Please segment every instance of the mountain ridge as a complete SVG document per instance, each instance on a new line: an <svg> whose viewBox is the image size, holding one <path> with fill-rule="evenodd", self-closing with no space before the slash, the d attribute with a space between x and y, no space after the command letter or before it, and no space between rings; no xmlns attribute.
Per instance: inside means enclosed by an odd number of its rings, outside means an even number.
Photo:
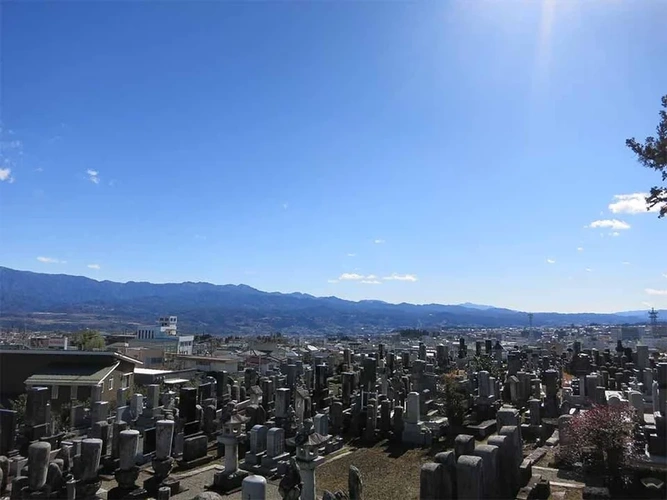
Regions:
<svg viewBox="0 0 667 500"><path fill-rule="evenodd" d="M217 285L206 282L191 282L154 284L146 281L129 281L124 283L63 274L50 274L0 267L0 322L15 321L17 317L30 318L38 312L68 313L73 316L88 315L87 321L95 324L95 318L120 325L152 324L160 314L177 314L179 322L189 328L206 330L211 333L229 333L254 330L313 331L348 331L362 328L381 331L406 327L466 326L471 327L525 327L528 323L526 312L469 303L455 305L392 303L375 300L350 301L336 297L317 297L299 292L265 292L244 284L229 284ZM574 313L534 312L533 323L536 327L596 323L617 324L646 322L648 316L623 313Z"/></svg>

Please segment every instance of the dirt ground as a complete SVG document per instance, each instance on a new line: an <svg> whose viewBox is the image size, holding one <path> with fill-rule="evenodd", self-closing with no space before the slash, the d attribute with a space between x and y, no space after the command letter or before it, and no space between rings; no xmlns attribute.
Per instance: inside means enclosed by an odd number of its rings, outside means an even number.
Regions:
<svg viewBox="0 0 667 500"><path fill-rule="evenodd" d="M419 481L421 464L430 460L429 450L413 449L405 450L398 448L388 447L385 441L371 448L359 448L341 457L326 463L317 469L317 493L319 497L325 489L333 492L340 490L347 491L349 466L354 464L360 471L363 482L364 500L378 500L401 499L410 500L419 498Z"/></svg>

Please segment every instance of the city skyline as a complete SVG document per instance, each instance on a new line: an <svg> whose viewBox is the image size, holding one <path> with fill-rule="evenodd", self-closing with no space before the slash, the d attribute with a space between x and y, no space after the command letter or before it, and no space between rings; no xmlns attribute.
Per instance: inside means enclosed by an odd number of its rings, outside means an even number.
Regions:
<svg viewBox="0 0 667 500"><path fill-rule="evenodd" d="M659 182L659 175L641 167L623 142L655 134L661 95L667 93L667 68L656 63L667 40L660 22L667 14L667 4L655 2L636 7L623 2L558 3L548 2L507 4L446 2L434 4L262 3L81 4L3 4L3 100L0 178L1 228L0 265L39 272L71 274L116 281L243 283L261 290L397 302L455 304L470 302L530 311L599 312L667 308L666 222L644 208L643 193Z"/></svg>

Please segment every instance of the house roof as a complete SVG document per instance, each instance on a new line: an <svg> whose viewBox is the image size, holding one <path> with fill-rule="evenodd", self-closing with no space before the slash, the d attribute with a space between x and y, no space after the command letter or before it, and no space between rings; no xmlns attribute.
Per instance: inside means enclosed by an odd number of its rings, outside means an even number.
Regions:
<svg viewBox="0 0 667 500"><path fill-rule="evenodd" d="M71 386L75 385L90 386L98 385L114 371L120 365L120 361L112 365L90 364L52 363L26 379L24 384L35 386L43 385L48 386L56 385L61 386Z"/></svg>
<svg viewBox="0 0 667 500"><path fill-rule="evenodd" d="M115 351L91 351L69 350L36 349L21 350L5 349L0 349L0 354L6 354L26 356L35 355L46 355L71 356L74 358L78 356L85 357L113 358L116 360L121 360L132 363L136 365L142 365L143 362L131 357L122 354Z"/></svg>

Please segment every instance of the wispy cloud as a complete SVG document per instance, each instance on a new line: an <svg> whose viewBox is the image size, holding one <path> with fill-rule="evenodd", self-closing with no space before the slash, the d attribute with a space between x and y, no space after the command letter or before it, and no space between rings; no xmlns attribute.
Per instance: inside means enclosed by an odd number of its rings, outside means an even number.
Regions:
<svg viewBox="0 0 667 500"><path fill-rule="evenodd" d="M643 305L646 307L653 307L653 304L649 302L642 302L642 306Z"/></svg>
<svg viewBox="0 0 667 500"><path fill-rule="evenodd" d="M418 279L415 275L409 274L400 275L400 274L393 273L389 276L383 277L383 280L390 280L405 281L414 282L418 281Z"/></svg>
<svg viewBox="0 0 667 500"><path fill-rule="evenodd" d="M354 253L347 253L347 257L354 257L357 255Z"/></svg>
<svg viewBox="0 0 667 500"><path fill-rule="evenodd" d="M625 230L630 229L631 226L627 223L623 221L616 219L602 219L591 222L587 227L592 228L607 228L615 230Z"/></svg>
<svg viewBox="0 0 667 500"><path fill-rule="evenodd" d="M617 237L620 236L620 233L616 231L608 234L613 237Z"/></svg>
<svg viewBox="0 0 667 500"><path fill-rule="evenodd" d="M370 280L366 279L361 281L362 284L375 284L373 285L381 284L381 282L377 280Z"/></svg>
<svg viewBox="0 0 667 500"><path fill-rule="evenodd" d="M11 168L0 168L0 181L3 182L13 183L14 182L14 178L11 174Z"/></svg>
<svg viewBox="0 0 667 500"><path fill-rule="evenodd" d="M590 268L586 268L585 271L587 272L591 272L594 271Z"/></svg>
<svg viewBox="0 0 667 500"><path fill-rule="evenodd" d="M282 208L285 210L287 210L289 207L289 203L285 202L282 204Z"/></svg>
<svg viewBox="0 0 667 500"><path fill-rule="evenodd" d="M67 262L56 258L40 256L36 259L40 262L45 263L60 264L64 264Z"/></svg>
<svg viewBox="0 0 667 500"><path fill-rule="evenodd" d="M611 212L616 214L617 213L634 214L652 212L656 212L660 210L659 205L654 206L649 209L646 202L646 198L650 195L647 193L640 192L638 193L614 195L614 201L607 206Z"/></svg>
<svg viewBox="0 0 667 500"><path fill-rule="evenodd" d="M198 240L205 240L208 238L205 235L195 234L194 238Z"/></svg>
<svg viewBox="0 0 667 500"><path fill-rule="evenodd" d="M344 281L349 280L361 280L365 279L365 276L360 274L354 273L344 273L339 276L338 280Z"/></svg>
<svg viewBox="0 0 667 500"><path fill-rule="evenodd" d="M554 264L556 261L553 259L548 258L546 261L548 264Z"/></svg>
<svg viewBox="0 0 667 500"><path fill-rule="evenodd" d="M337 283L340 281L336 279L330 279L326 281L331 284Z"/></svg>
<svg viewBox="0 0 667 500"><path fill-rule="evenodd" d="M622 264L625 265L629 265L632 264L628 261L623 261Z"/></svg>
<svg viewBox="0 0 667 500"><path fill-rule="evenodd" d="M88 168L86 172L90 181L95 184L99 184L100 183L99 172L95 170L89 169Z"/></svg>
<svg viewBox="0 0 667 500"><path fill-rule="evenodd" d="M101 266L98 264L88 264L87 267L91 269L97 270L101 269Z"/></svg>
<svg viewBox="0 0 667 500"><path fill-rule="evenodd" d="M581 252L585 250L584 249L583 247L577 247L577 251Z"/></svg>
<svg viewBox="0 0 667 500"><path fill-rule="evenodd" d="M667 296L667 289L659 289L647 288L646 287L645 292L649 295Z"/></svg>
<svg viewBox="0 0 667 500"><path fill-rule="evenodd" d="M663 273L662 276L665 278L667 278L667 273Z"/></svg>
<svg viewBox="0 0 667 500"><path fill-rule="evenodd" d="M375 239L374 242L376 244L384 244L385 242L385 240L383 239Z"/></svg>

